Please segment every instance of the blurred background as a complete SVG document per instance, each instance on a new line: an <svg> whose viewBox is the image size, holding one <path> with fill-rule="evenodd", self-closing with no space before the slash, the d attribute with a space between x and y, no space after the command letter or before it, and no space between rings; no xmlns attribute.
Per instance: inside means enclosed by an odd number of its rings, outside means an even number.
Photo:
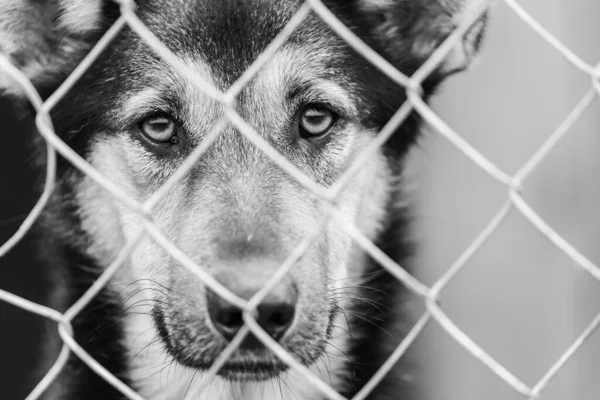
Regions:
<svg viewBox="0 0 600 400"><path fill-rule="evenodd" d="M500 229L441 294L441 305L451 319L470 337L512 373L531 387L545 374L600 311L600 287L596 281L551 244L517 211L513 211ZM514 174L564 119L590 87L589 77L578 71L500 1L493 9L487 38L477 65L470 72L451 78L432 103L436 111L454 129L505 172ZM431 286L479 234L507 199L507 191L432 129L428 128L420 145L411 155L409 173L415 212L416 237L419 247L417 277ZM524 198L553 228L593 262L600 264L600 156L600 103L595 102L525 183ZM431 322L410 353L420 358L425 368L421 377L431 400L510 400L523 398L451 338L436 322ZM27 145L29 124L15 119L15 109L5 100L0 101L2 140L0 147L0 244L12 234L36 200L31 191L35 176L31 168L31 152ZM22 399L34 386L24 378L32 371L42 332L42 320L31 314L0 302L0 399ZM596 0L521 0L522 5L571 50L592 65L600 60L600 3ZM600 398L600 332L593 335L543 392L545 400L571 399L588 400ZM30 259L31 251L21 245L0 261L0 288L40 302L48 288Z"/></svg>
<svg viewBox="0 0 600 400"><path fill-rule="evenodd" d="M450 318L479 345L523 382L531 386L538 382L600 311L600 284L556 248L517 211L513 211L498 231L441 295L441 305ZM479 61L472 71L452 78L433 101L434 108L445 121L484 155L507 173L514 174L565 118L590 88L590 78L576 69L501 2L497 2L491 14L490 27ZM432 285L459 256L495 215L507 199L507 190L430 128L421 146L413 154L411 165L420 248L416 271L425 284ZM554 229L597 266L600 262L600 103L596 101L524 184L524 198ZM431 400L510 400L523 398L451 338L437 323L433 322L420 339L416 352L426 366L423 381ZM520 4L571 50L593 66L600 61L600 2L593 0L520 0ZM542 393L545 400L571 399L588 400L600 398L600 332L596 332Z"/></svg>

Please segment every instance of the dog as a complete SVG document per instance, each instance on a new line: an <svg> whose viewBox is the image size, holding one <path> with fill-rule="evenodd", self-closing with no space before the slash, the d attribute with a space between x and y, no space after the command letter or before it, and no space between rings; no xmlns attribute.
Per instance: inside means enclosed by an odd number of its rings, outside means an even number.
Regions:
<svg viewBox="0 0 600 400"><path fill-rule="evenodd" d="M64 158L58 158L56 187L36 227L40 261L46 264L54 285L49 305L64 313L119 255L126 244L142 235L118 272L72 323L75 340L102 366L146 399L325 399L325 395L301 373L291 368L250 332L209 382L203 377L245 323L240 309L208 286L145 231L145 219ZM242 75L290 20L304 2L297 0L137 0L135 14L177 58L182 69L165 62L138 34L125 27L51 112L54 130L66 144L121 190L141 204L158 190L225 116L226 108L189 77L195 76L224 92ZM328 212L328 205L279 166L229 122L192 168L153 206L150 218L166 239L223 287L246 301L261 289L303 239L312 234ZM342 39L313 10L236 97L235 110L262 139L321 187L331 187L407 99L405 90ZM412 327L409 290L354 242L347 230L332 217L285 276L257 306L257 321L263 330L299 363L347 399L365 385ZM106 0L0 0L0 53L24 73L44 98L52 94L120 15L119 4ZM406 268L411 257L410 218L402 177L405 155L418 138L421 121L414 111L341 189L334 204L339 213L394 261ZM460 0L327 0L322 3L369 46L404 74L413 74L453 30L470 5ZM120 399L126 397L72 354L67 365L45 395L50 399ZM445 78L467 67L480 45L485 25L485 14L422 84L422 97L427 100ZM412 365L403 358L369 396L374 399L420 399ZM0 90L28 108L21 86L0 70ZM54 363L60 343L54 328L39 364ZM45 144L38 137L35 145L43 151Z"/></svg>

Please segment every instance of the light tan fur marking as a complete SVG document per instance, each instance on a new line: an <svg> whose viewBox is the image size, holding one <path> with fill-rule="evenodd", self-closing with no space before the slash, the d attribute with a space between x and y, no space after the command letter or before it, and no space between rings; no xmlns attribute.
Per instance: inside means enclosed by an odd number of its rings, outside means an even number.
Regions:
<svg viewBox="0 0 600 400"><path fill-rule="evenodd" d="M101 13L102 4L102 0L60 0L59 9L60 9L59 20L59 25L64 28L73 33L80 34L85 33L97 28L99 26Z"/></svg>

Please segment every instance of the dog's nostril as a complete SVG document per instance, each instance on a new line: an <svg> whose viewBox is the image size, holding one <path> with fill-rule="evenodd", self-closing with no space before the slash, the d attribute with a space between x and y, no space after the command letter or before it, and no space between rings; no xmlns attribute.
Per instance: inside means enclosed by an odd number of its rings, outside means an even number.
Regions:
<svg viewBox="0 0 600 400"><path fill-rule="evenodd" d="M232 340L242 326L243 324L242 311L210 291L207 291L207 307L209 316L217 330L228 340Z"/></svg>
<svg viewBox="0 0 600 400"><path fill-rule="evenodd" d="M293 320L295 309L293 305L286 303L262 303L257 307L258 315L258 323L273 339L277 340L281 338L290 326Z"/></svg>
<svg viewBox="0 0 600 400"><path fill-rule="evenodd" d="M230 341L237 333L243 324L242 311L232 306L231 307L227 307L220 309L213 319L215 325L220 332Z"/></svg>

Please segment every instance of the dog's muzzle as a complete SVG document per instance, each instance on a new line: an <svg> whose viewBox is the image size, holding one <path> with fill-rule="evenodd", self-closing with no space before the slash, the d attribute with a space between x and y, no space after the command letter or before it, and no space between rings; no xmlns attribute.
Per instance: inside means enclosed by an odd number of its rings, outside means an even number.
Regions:
<svg viewBox="0 0 600 400"><path fill-rule="evenodd" d="M244 325L243 310L227 301L206 285L203 291L196 290L197 281L188 277L177 281L177 289L170 292L166 300L158 303L154 312L154 320L168 352L182 364L195 369L208 370ZM320 351L312 342L299 339L312 336L308 331L314 328L298 321L302 312L306 313L306 304L301 311L299 304L300 292L292 276L286 276L263 298L256 308L256 321L261 328L287 351L301 350L302 355ZM248 332L239 346L219 370L218 375L231 380L257 381L272 378L288 369L288 365L281 360L251 332ZM267 284L280 265L279 261L269 263L256 259L241 263L230 263L224 262L210 268L213 277L225 288L240 298L248 301ZM300 362L309 363L313 360L299 357Z"/></svg>

